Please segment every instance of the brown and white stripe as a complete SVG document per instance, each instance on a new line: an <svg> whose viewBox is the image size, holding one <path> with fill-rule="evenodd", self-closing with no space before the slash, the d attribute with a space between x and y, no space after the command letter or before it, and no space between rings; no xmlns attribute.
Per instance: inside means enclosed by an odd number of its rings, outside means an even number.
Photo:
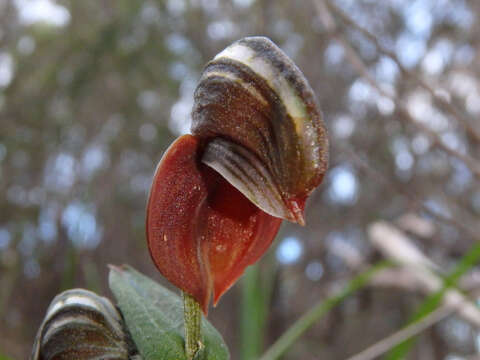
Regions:
<svg viewBox="0 0 480 360"><path fill-rule="evenodd" d="M63 292L55 297L49 307L43 322L37 334L31 357L31 360L74 359L96 359L125 360L130 359L129 354L132 350L132 346L124 330L122 317L110 301L106 298L99 296L92 292L82 289L73 289Z"/></svg>
<svg viewBox="0 0 480 360"><path fill-rule="evenodd" d="M289 197L306 197L320 182L328 164L328 144L327 135L313 91L299 69L275 44L265 37L251 37L239 40L218 54L205 68L195 94L195 100L192 115L192 133L205 139L206 147L202 161L216 170L260 208L271 215L299 222L298 217L292 213L289 203Z"/></svg>

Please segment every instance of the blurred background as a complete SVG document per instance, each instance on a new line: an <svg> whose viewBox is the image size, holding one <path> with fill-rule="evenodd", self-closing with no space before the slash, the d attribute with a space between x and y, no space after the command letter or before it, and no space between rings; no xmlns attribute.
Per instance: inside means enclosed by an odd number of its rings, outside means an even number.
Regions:
<svg viewBox="0 0 480 360"><path fill-rule="evenodd" d="M301 68L318 96L330 134L331 150L330 169L324 182L307 203L307 227L284 224L276 241L263 260L229 291L209 316L229 345L233 360L258 358L293 322L315 305L341 292L352 278L385 258L399 265L376 274L370 283L345 298L308 329L284 355L285 359L347 359L415 321L423 326L401 356L411 359L476 359L480 353L480 338L478 244L480 237L480 20L480 2L472 0L313 0L299 1L277 0L104 0L98 1L0 0L0 359L26 359L49 302L61 290L81 286L112 298L107 283L107 264L127 263L166 285L148 257L144 232L146 199L155 166L174 137L189 131L193 92L204 64L232 41L248 35L266 35L276 42ZM424 308L437 317L428 324L421 321ZM442 292L444 278L450 279L451 290ZM383 358L399 358L398 349ZM373 355L356 359L381 358Z"/></svg>

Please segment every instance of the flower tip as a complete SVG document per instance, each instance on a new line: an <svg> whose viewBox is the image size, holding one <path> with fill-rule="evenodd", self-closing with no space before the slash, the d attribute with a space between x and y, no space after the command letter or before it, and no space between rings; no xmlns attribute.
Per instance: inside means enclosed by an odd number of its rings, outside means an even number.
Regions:
<svg viewBox="0 0 480 360"><path fill-rule="evenodd" d="M306 224L304 213L306 198L302 198L304 199L292 199L288 201L288 205L287 206L290 213L290 221L297 223L302 226L305 226Z"/></svg>
<svg viewBox="0 0 480 360"><path fill-rule="evenodd" d="M213 306L216 307L220 299L224 294L224 293L228 291L233 284L237 281L238 278L235 278L231 280L231 281L228 285L216 286L218 287L214 289L213 294ZM243 270L242 272L239 276L243 275Z"/></svg>

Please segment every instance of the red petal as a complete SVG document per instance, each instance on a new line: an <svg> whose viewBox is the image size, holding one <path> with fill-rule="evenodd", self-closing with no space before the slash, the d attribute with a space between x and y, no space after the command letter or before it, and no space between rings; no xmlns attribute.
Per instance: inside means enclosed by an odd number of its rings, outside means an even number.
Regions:
<svg viewBox="0 0 480 360"><path fill-rule="evenodd" d="M214 284L214 305L219 299L235 282L243 273L246 267L256 262L268 248L276 235L282 220L271 216L258 208L241 193L215 172L218 182L215 187L209 187L209 202L206 238L210 244L208 252L210 268Z"/></svg>
<svg viewBox="0 0 480 360"><path fill-rule="evenodd" d="M165 277L182 290L192 295L201 305L206 314L211 293L214 292L214 303L240 277L247 266L256 262L268 248L275 236L281 223L281 219L272 217L259 209L218 174L207 166L200 163L198 159L199 143L195 136L185 135L176 140L166 152L157 169L153 182L147 209L147 239L151 256L156 266Z"/></svg>
<svg viewBox="0 0 480 360"><path fill-rule="evenodd" d="M194 137L187 135L176 140L169 148L158 165L154 178L147 207L146 227L148 244L151 256L159 271L169 280L184 291L190 294L201 304L208 304L212 286L212 282L204 262L207 252L201 241L201 237L195 234L196 222L207 194L206 185L202 175L197 169L197 142Z"/></svg>

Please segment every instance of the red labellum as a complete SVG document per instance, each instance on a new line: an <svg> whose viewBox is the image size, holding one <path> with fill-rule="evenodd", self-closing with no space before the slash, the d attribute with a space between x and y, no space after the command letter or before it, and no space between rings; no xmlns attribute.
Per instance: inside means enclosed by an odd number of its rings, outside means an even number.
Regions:
<svg viewBox="0 0 480 360"><path fill-rule="evenodd" d="M198 138L191 135L184 135L176 140L165 153L156 170L148 202L146 223L148 244L151 256L159 271L172 283L195 298L200 304L206 315L212 291L215 305L224 292L228 290L243 273L246 267L256 262L268 248L276 235L282 220L272 216L261 210L214 170L202 163ZM302 212L304 203L300 202Z"/></svg>

